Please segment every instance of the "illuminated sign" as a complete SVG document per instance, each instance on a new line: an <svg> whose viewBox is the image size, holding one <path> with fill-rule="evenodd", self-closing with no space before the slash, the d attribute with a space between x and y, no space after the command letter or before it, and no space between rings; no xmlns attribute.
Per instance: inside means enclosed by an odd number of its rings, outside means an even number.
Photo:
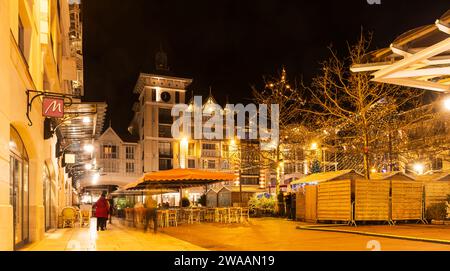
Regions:
<svg viewBox="0 0 450 271"><path fill-rule="evenodd" d="M62 118L64 115L64 100L63 98L45 97L43 98L42 109L42 115L45 117Z"/></svg>

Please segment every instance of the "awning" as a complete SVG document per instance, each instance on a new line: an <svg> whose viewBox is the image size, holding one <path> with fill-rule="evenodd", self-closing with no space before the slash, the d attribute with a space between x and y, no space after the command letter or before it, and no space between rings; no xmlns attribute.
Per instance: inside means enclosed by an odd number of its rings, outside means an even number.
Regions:
<svg viewBox="0 0 450 271"><path fill-rule="evenodd" d="M170 170L146 173L138 180L124 186L123 189L133 190L134 189L147 189L156 187L173 188L187 187L200 186L219 182L232 181L237 177L231 173L214 172L195 169L172 169Z"/></svg>
<svg viewBox="0 0 450 271"><path fill-rule="evenodd" d="M356 63L350 68L354 72L365 72L370 71L374 81L399 85L409 87L419 88L442 92L450 93L450 9L432 24L416 28L401 35L393 41L389 48L381 49L373 52L368 55L365 63Z"/></svg>
<svg viewBox="0 0 450 271"><path fill-rule="evenodd" d="M73 181L76 181L82 178L86 171L85 168L85 164L91 162L92 154L84 151L83 146L87 144L93 144L94 139L101 134L103 128L107 105L104 102L100 103L83 103L73 103L69 106L64 108L64 118L55 120L55 125L54 129L57 134L59 147L57 150L61 155L70 154L75 155L75 163L66 164L67 170Z"/></svg>

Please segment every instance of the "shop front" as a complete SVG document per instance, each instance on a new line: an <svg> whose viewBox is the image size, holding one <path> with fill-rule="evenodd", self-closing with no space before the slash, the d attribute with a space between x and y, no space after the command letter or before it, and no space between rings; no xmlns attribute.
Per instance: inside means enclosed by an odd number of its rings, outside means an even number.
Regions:
<svg viewBox="0 0 450 271"><path fill-rule="evenodd" d="M14 246L15 248L20 247L29 241L29 213L30 215L29 206L29 158L24 144L19 134L15 128L11 126L10 129L10 140L9 144L10 152L10 203L13 208L13 224Z"/></svg>

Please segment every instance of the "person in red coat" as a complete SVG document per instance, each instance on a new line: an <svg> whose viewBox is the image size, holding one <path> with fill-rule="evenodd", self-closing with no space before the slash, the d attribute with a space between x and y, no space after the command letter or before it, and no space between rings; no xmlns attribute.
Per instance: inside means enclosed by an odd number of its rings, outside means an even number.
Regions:
<svg viewBox="0 0 450 271"><path fill-rule="evenodd" d="M109 210L109 203L106 199L106 193L107 192L103 191L101 196L98 200L94 205L93 207L96 208L95 215L97 219L97 232L100 228L103 232L106 228L106 224L108 216Z"/></svg>

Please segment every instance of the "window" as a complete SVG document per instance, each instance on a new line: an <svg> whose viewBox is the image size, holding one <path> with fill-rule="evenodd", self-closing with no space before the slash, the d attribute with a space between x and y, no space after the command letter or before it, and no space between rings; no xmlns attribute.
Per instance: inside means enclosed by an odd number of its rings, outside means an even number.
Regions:
<svg viewBox="0 0 450 271"><path fill-rule="evenodd" d="M135 171L135 164L131 162L126 162L126 173L134 173Z"/></svg>
<svg viewBox="0 0 450 271"><path fill-rule="evenodd" d="M189 143L188 146L188 156L195 156L195 143Z"/></svg>
<svg viewBox="0 0 450 271"><path fill-rule="evenodd" d="M167 170L172 169L172 159L159 159L159 170Z"/></svg>
<svg viewBox="0 0 450 271"><path fill-rule="evenodd" d="M158 133L159 137L166 138L172 138L171 127L171 125L160 124L158 127L159 129Z"/></svg>
<svg viewBox="0 0 450 271"><path fill-rule="evenodd" d="M158 143L159 157L173 158L172 157L172 144L169 142L160 142Z"/></svg>
<svg viewBox="0 0 450 271"><path fill-rule="evenodd" d="M222 169L226 169L225 170L229 169L229 162L226 160L225 159L222 163Z"/></svg>
<svg viewBox="0 0 450 271"><path fill-rule="evenodd" d="M188 159L188 168L195 168L195 159Z"/></svg>
<svg viewBox="0 0 450 271"><path fill-rule="evenodd" d="M177 105L180 101L180 93L179 92L175 92L175 103L177 103Z"/></svg>
<svg viewBox="0 0 450 271"><path fill-rule="evenodd" d="M160 124L168 124L172 125L173 121L173 117L171 115L171 109L163 108L159 108L158 115L158 120Z"/></svg>
<svg viewBox="0 0 450 271"><path fill-rule="evenodd" d="M128 146L124 147L126 148L126 159L136 159L134 158L135 156L134 157L135 151L135 147L133 146Z"/></svg>
<svg viewBox="0 0 450 271"><path fill-rule="evenodd" d="M101 150L101 158L106 159L117 159L118 157L117 146L110 144L103 144Z"/></svg>
<svg viewBox="0 0 450 271"><path fill-rule="evenodd" d="M202 149L209 150L216 150L216 144L210 143L203 143L202 145Z"/></svg>
<svg viewBox="0 0 450 271"><path fill-rule="evenodd" d="M155 102L156 100L156 89L154 88L152 88L151 91L152 102Z"/></svg>
<svg viewBox="0 0 450 271"><path fill-rule="evenodd" d="M214 160L203 160L203 168L208 169L215 169L216 167L216 161Z"/></svg>
<svg viewBox="0 0 450 271"><path fill-rule="evenodd" d="M18 22L18 45L20 50L23 55L24 57L25 55L25 30L21 19L19 15Z"/></svg>

